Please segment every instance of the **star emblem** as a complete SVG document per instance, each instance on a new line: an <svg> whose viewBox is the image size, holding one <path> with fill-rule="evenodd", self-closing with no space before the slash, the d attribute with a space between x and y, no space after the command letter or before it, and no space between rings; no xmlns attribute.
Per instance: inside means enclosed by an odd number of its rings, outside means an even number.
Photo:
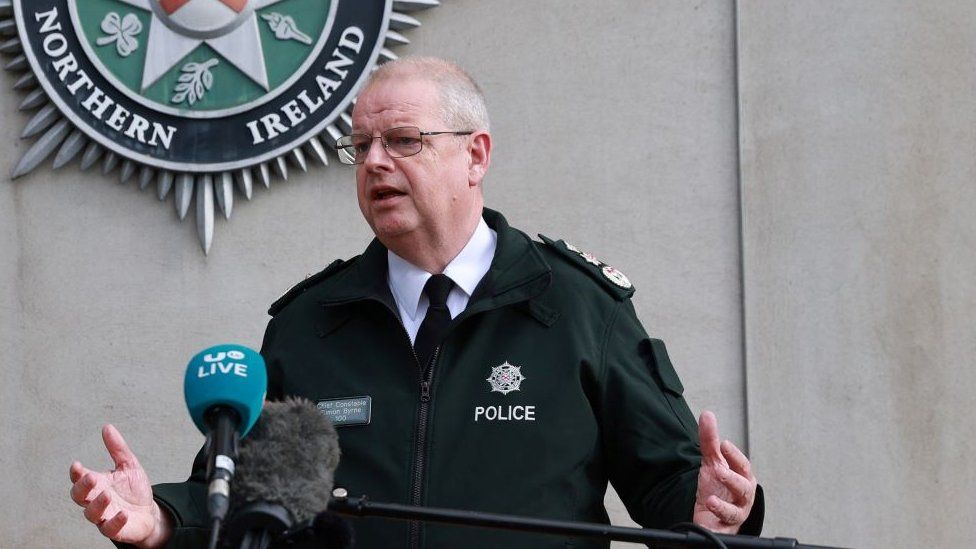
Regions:
<svg viewBox="0 0 976 549"><path fill-rule="evenodd" d="M202 44L208 45L244 74L267 91L269 84L256 11L284 0L117 0L152 13L145 61L141 82L141 90L148 88L171 69L182 59Z"/></svg>
<svg viewBox="0 0 976 549"><path fill-rule="evenodd" d="M491 386L493 392L500 392L506 395L511 392L520 390L520 383L526 379L520 372L520 367L506 362L501 365L492 368L491 374L486 380Z"/></svg>

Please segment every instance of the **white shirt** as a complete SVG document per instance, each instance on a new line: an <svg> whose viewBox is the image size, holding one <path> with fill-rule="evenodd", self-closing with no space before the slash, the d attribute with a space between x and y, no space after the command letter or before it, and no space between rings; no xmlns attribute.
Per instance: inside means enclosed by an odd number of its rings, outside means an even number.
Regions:
<svg viewBox="0 0 976 549"><path fill-rule="evenodd" d="M447 303L452 319L461 313L466 307L473 292L490 267L497 246L497 233L488 227L482 218L467 244L445 268L443 273L452 279L455 284L448 297ZM401 320L413 343L429 306L429 300L423 293L424 286L432 274L408 262L391 251L388 251L388 284L396 302Z"/></svg>

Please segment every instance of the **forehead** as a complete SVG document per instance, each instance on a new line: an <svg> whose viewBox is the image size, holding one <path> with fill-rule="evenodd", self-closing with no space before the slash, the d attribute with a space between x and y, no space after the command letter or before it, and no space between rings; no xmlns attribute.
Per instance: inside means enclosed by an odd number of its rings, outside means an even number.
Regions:
<svg viewBox="0 0 976 549"><path fill-rule="evenodd" d="M431 123L440 124L441 118L439 93L435 84L426 80L415 78L400 79L391 78L373 84L359 96L352 115L353 130L357 132L367 132L380 131L401 125L414 125L426 130Z"/></svg>

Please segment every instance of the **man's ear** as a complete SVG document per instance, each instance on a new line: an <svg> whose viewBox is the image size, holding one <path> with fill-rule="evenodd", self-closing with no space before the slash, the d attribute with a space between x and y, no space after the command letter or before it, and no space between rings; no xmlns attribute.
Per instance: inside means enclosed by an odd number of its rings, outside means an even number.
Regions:
<svg viewBox="0 0 976 549"><path fill-rule="evenodd" d="M490 164L490 158L492 143L490 133L483 131L478 131L473 134L468 148L469 154L469 186L478 186L485 176Z"/></svg>

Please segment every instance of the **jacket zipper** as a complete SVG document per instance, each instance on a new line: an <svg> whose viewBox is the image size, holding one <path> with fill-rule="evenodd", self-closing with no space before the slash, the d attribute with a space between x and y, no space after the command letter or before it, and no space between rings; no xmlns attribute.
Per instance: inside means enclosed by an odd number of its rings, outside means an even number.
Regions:
<svg viewBox="0 0 976 549"><path fill-rule="evenodd" d="M427 436L433 372L440 350L440 345L434 351L432 358L426 368L421 372L420 391L420 400L417 425L413 481L414 485L411 504L417 506L421 505L423 492L423 480L425 475L427 456ZM421 523L413 520L410 524L410 548L419 549L420 543ZM417 361L419 368L419 359Z"/></svg>
<svg viewBox="0 0 976 549"><path fill-rule="evenodd" d="M406 328L396 311L391 311L397 320L410 347L412 356L420 374L420 402L419 406L414 459L413 489L410 503L418 507L422 502L422 486L426 465L426 443L433 373L433 367L439 355L440 346L436 347L427 368L423 368ZM414 549L419 549L421 522L411 520L409 528L409 548Z"/></svg>

